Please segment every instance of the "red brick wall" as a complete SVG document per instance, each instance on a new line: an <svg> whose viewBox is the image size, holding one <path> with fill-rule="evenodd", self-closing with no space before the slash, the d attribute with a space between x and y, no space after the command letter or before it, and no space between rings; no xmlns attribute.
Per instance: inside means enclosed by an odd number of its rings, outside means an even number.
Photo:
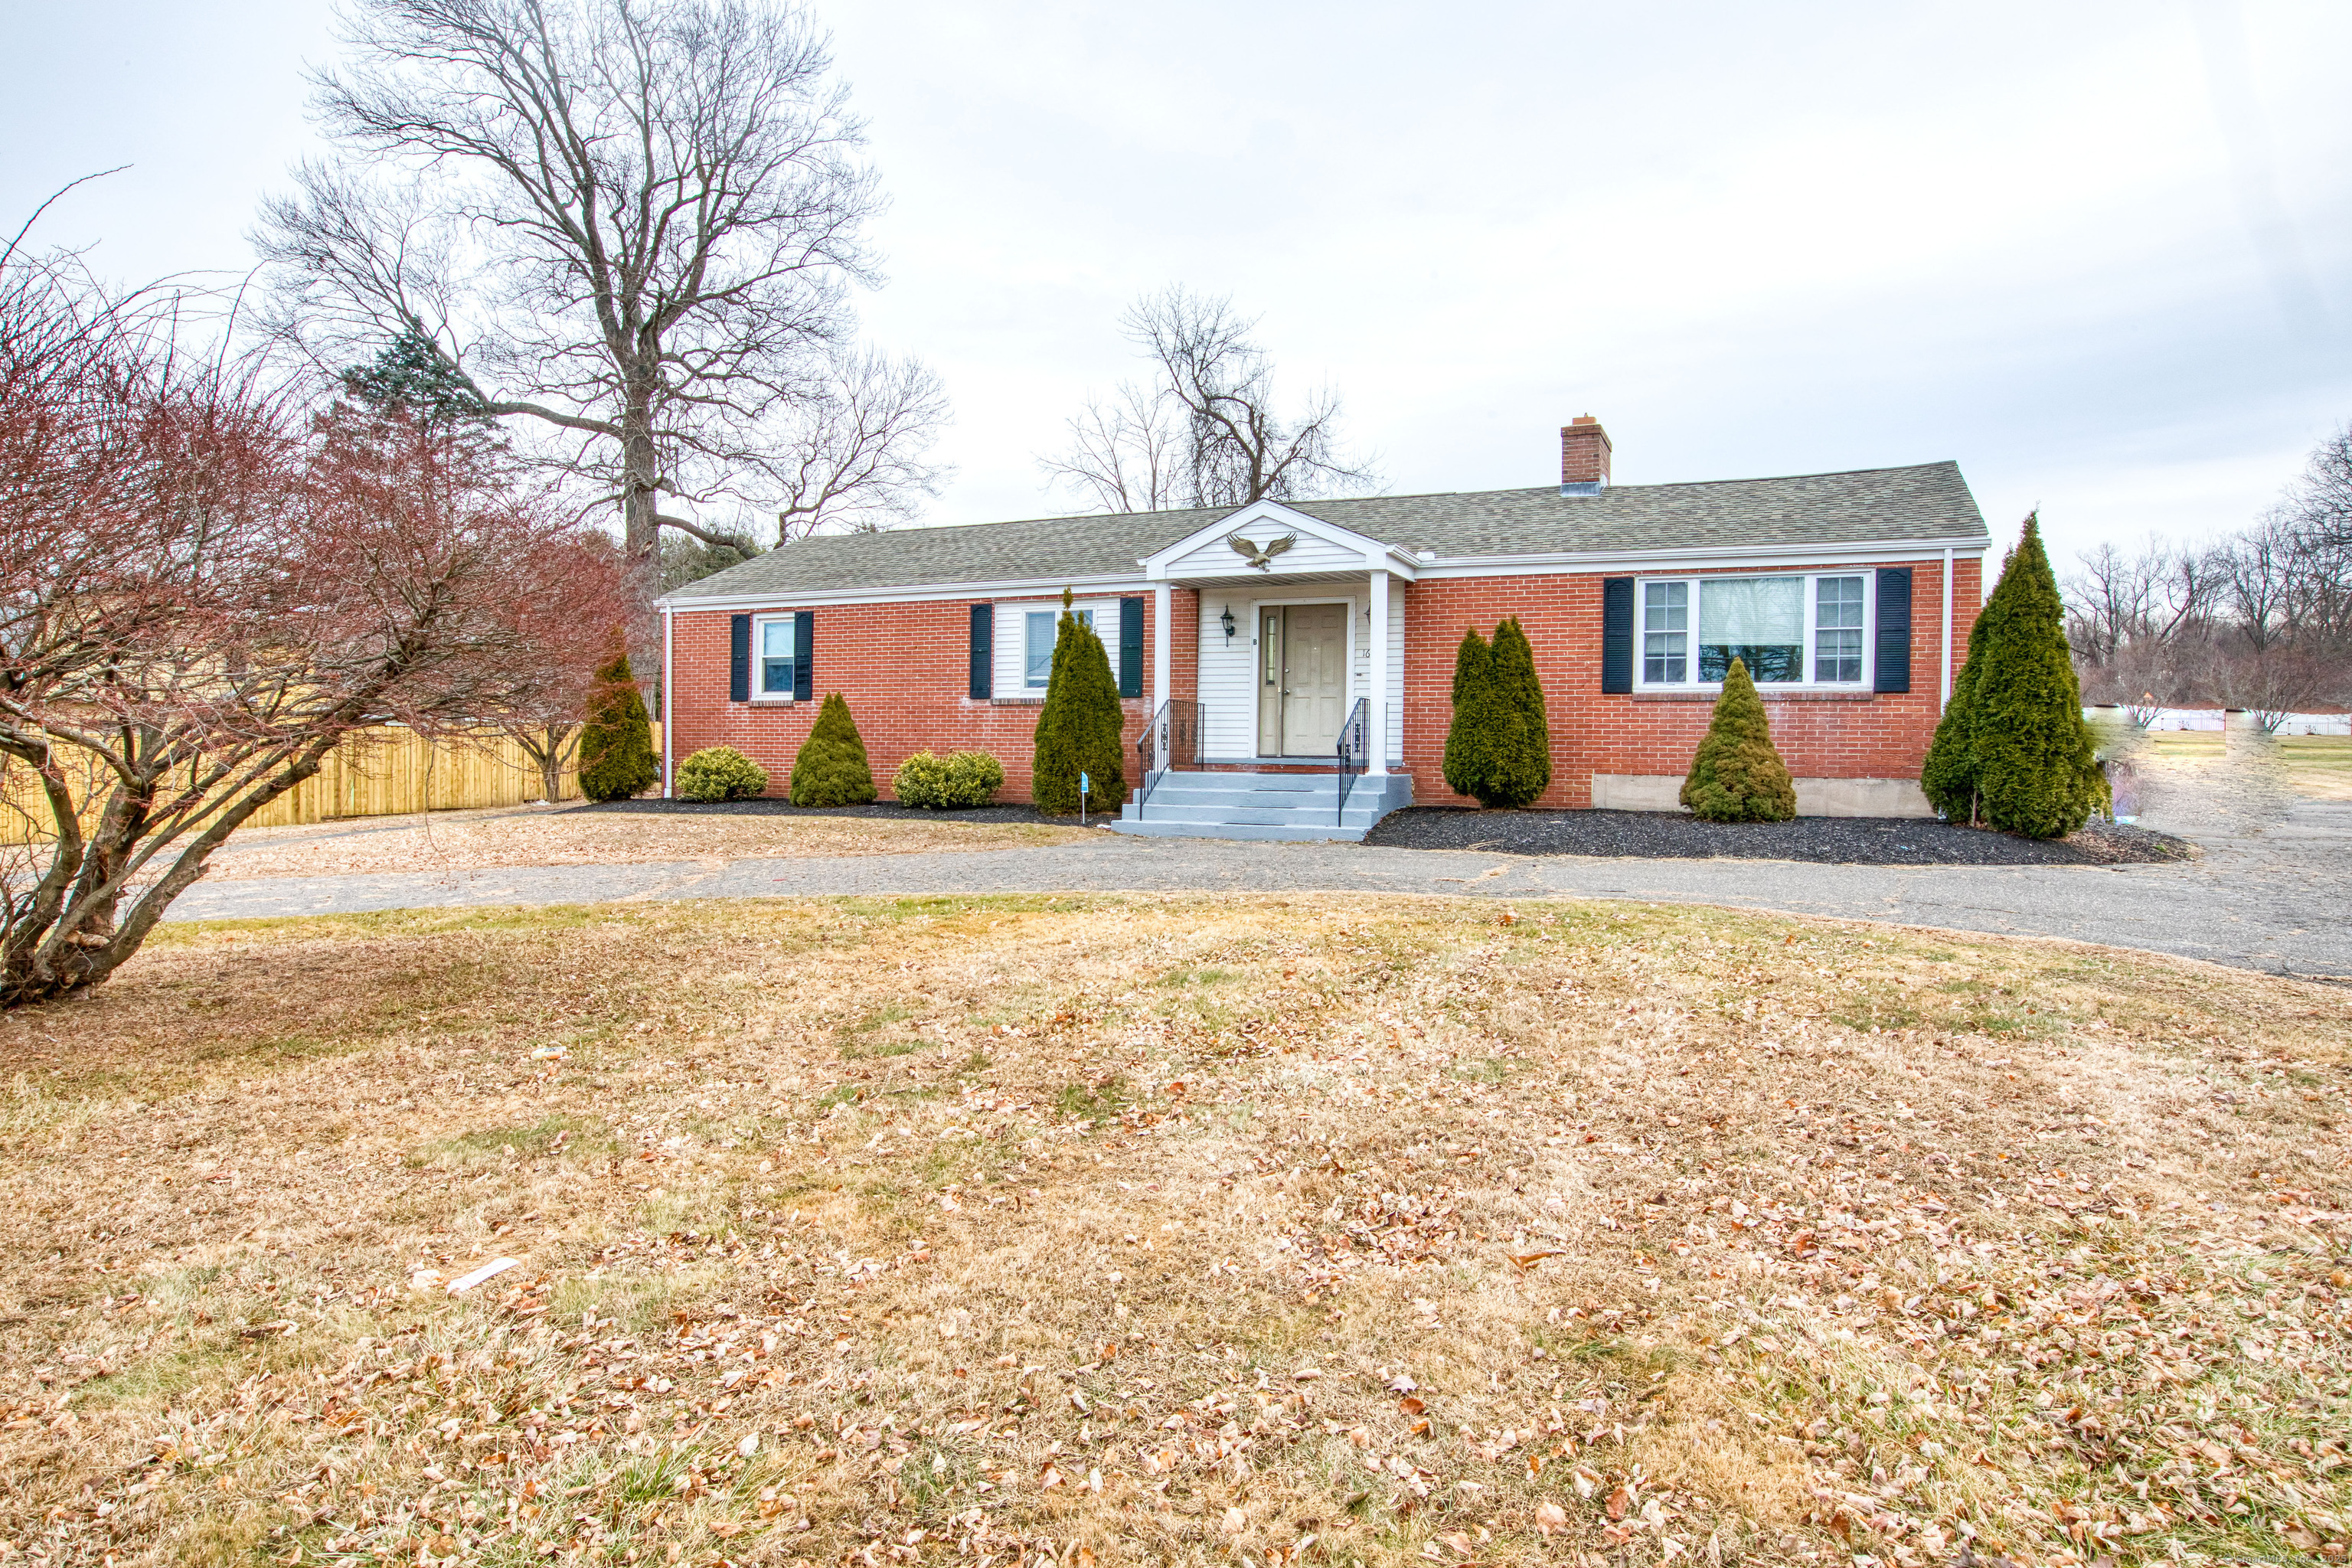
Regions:
<svg viewBox="0 0 2352 1568"><path fill-rule="evenodd" d="M767 770L772 797L788 795L791 768L824 695L837 690L845 697L866 748L877 787L887 799L898 764L917 752L985 751L999 758L1007 778L999 800L1027 801L1038 703L980 701L970 700L970 601L817 605L814 610L812 702L787 704L730 701L730 611L685 611L672 619L677 684L670 697L671 764L705 747L729 744ZM1171 694L1190 697L1195 674L1197 595L1180 590L1172 595ZM1147 718L1151 687L1152 605L1145 595L1143 698L1124 700L1127 773L1134 773L1134 747ZM804 607L782 601L775 610ZM997 637L1009 635L1000 619Z"/></svg>
<svg viewBox="0 0 2352 1568"><path fill-rule="evenodd" d="M1441 770L1455 653L1465 626L1490 637L1498 620L1516 615L1529 638L1547 698L1553 749L1553 783L1538 805L1587 808L1592 774L1679 774L1685 773L1711 717L1712 698L1601 692L1601 576L1582 575L1434 579L1404 586L1406 623L1404 752L1418 804L1462 802L1444 784ZM1942 561L1914 561L1911 690L1906 694L1765 694L1775 742L1794 776L1830 778L1916 779L1940 712ZM1978 562L1955 562L1953 635L1956 669L1979 604Z"/></svg>
<svg viewBox="0 0 2352 1568"><path fill-rule="evenodd" d="M1394 586L1405 617L1403 763L1423 804L1455 801L1440 773L1455 649L1465 625L1490 636L1498 620L1516 614L1528 635L1550 709L1555 782L1538 805L1572 809L1590 805L1591 774L1681 774L1710 719L1711 700L1600 692L1601 577L1583 574L1433 580ZM969 600L816 606L814 642L814 693L843 693L867 747L877 784L887 798L897 765L916 751L985 750L997 756L1007 772L1001 800L1027 800L1036 705L969 700ZM1767 694L1775 740L1793 774L1809 778L1916 778L1937 718L1941 674L1941 557L1913 564L1912 691L1900 695ZM686 611L674 616L676 688L671 696L673 762L708 745L734 745L769 770L772 795L786 794L792 764L818 704L740 704L728 701L730 611ZM1182 588L1171 593L1171 696L1196 699L1199 595ZM1955 563L1954 656L1963 653L1979 599L1979 563ZM1146 595L1144 698L1124 700L1128 771L1150 704L1153 609Z"/></svg>

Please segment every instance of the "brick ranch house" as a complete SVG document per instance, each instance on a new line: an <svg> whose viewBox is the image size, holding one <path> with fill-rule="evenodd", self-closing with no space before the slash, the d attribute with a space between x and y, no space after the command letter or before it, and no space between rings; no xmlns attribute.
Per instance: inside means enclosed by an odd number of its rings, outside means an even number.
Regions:
<svg viewBox="0 0 2352 1568"><path fill-rule="evenodd" d="M1172 762L1122 826L1146 831L1356 838L1381 813L1407 803L1461 804L1440 774L1456 647L1465 630L1517 616L1531 642L1549 708L1554 773L1541 806L1677 810L1676 795L1731 657L1747 659L1808 815L1927 815L1916 779L1982 595L1988 529L1955 463L1749 480L1616 487L1605 430L1588 416L1562 429L1562 481L1537 489L1289 502L813 537L787 544L665 597L664 791L676 760L708 745L733 745L765 766L779 795L824 693L845 694L884 789L898 762L917 751L988 750L1005 765L1004 799L1027 798L1032 742L1063 590L1105 642L1124 698L1129 783ZM1361 760L1343 831L1334 833L1335 755L1346 745Z"/></svg>

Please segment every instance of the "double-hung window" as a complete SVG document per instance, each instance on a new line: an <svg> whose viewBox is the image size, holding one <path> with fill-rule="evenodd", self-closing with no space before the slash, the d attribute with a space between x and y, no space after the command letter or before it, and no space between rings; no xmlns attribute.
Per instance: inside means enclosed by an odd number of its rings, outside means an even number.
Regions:
<svg viewBox="0 0 2352 1568"><path fill-rule="evenodd" d="M1042 691L1049 685L1053 656L1057 635L1058 611L1029 611L1024 616L1024 688ZM1080 623L1091 630L1094 626L1094 611L1089 607L1072 611Z"/></svg>
<svg viewBox="0 0 2352 1568"><path fill-rule="evenodd" d="M1641 684L1651 688L1720 684L1737 658L1758 685L1859 686L1865 680L1866 577L1861 574L1786 574L1711 578L1651 579L1640 584Z"/></svg>
<svg viewBox="0 0 2352 1568"><path fill-rule="evenodd" d="M798 655L796 618L789 615L757 620L756 664L757 668L756 694L761 698L788 699L794 697Z"/></svg>

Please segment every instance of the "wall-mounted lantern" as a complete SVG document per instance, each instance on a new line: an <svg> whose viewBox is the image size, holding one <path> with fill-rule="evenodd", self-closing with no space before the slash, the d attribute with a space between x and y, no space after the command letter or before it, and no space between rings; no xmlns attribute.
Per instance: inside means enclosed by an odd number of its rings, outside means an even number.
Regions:
<svg viewBox="0 0 2352 1568"><path fill-rule="evenodd" d="M1220 623L1228 646L1237 632L1237 623L1228 605L1221 613Z"/></svg>

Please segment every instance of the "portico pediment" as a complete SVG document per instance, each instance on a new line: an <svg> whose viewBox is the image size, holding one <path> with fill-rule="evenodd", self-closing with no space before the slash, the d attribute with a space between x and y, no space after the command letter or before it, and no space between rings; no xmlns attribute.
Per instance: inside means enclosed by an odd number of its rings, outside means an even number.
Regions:
<svg viewBox="0 0 2352 1568"><path fill-rule="evenodd" d="M1188 581L1265 577L1271 579L1309 577L1381 570L1409 580L1415 575L1411 552L1321 520L1284 503L1263 500L1239 509L1147 557L1142 563L1148 577L1158 580Z"/></svg>

